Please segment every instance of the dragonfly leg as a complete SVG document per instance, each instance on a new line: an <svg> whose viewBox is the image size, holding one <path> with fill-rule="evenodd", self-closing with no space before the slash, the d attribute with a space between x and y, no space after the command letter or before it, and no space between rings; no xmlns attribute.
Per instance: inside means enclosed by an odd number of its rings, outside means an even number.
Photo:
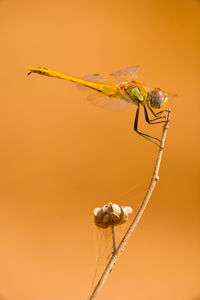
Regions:
<svg viewBox="0 0 200 300"><path fill-rule="evenodd" d="M149 135L143 133L138 130L138 122L139 118L140 106L138 105L136 112L134 124L134 129L137 133L153 143L160 147L160 144L157 143L162 141L159 140L159 139ZM157 140L159 142L156 142ZM152 140L153 138L154 140ZM154 141L155 139L156 141Z"/></svg>
<svg viewBox="0 0 200 300"><path fill-rule="evenodd" d="M149 104L148 107L150 111L153 115L154 117L158 117L160 115L165 112L168 112L168 110L162 110L156 113L154 111L150 106Z"/></svg>
<svg viewBox="0 0 200 300"><path fill-rule="evenodd" d="M147 123L152 124L164 123L165 122L165 118L166 117L160 116L162 117L157 117L153 119L149 119L149 118L146 106L144 104L143 109L144 107L145 120ZM161 119L164 119L164 120L160 121L156 121Z"/></svg>

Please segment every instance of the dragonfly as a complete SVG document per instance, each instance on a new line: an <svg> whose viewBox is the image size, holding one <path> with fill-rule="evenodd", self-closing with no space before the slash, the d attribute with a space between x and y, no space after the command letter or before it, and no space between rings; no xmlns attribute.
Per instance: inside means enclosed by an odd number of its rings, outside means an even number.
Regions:
<svg viewBox="0 0 200 300"><path fill-rule="evenodd" d="M109 74L110 80L103 77L99 74L94 74L80 78L72 76L66 74L42 67L32 67L28 68L29 72L27 75L34 73L51 77L62 79L76 83L78 87L83 87L92 92L88 97L88 100L97 106L110 110L125 110L129 108L131 104L135 104L137 107L134 122L134 131L144 138L160 147L161 140L158 138L144 133L138 129L139 116L141 107L143 108L145 120L148 124L156 124L165 122L165 114L167 110L161 110L157 112L153 109L160 109L167 103L169 98L175 96L159 88L152 88L147 85L137 81L137 72L140 66L131 66ZM153 120L149 116L149 112L153 116Z"/></svg>

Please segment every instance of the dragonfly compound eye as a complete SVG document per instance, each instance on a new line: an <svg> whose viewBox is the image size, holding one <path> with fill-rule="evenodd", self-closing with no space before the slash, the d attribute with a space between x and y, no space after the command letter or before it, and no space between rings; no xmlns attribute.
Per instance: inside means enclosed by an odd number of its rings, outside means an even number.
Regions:
<svg viewBox="0 0 200 300"><path fill-rule="evenodd" d="M153 108L159 108L166 104L168 100L168 98L166 94L167 93L165 93L160 89L158 88L156 88L152 90L149 94L149 99L150 103Z"/></svg>

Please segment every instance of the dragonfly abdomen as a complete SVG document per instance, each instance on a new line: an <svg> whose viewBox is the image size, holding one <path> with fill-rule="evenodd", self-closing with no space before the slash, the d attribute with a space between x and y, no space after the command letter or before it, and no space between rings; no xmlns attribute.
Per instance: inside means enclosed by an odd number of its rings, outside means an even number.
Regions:
<svg viewBox="0 0 200 300"><path fill-rule="evenodd" d="M36 73L47 76L51 77L55 77L69 81L71 81L88 87L96 90L105 94L109 96L113 96L118 93L118 88L110 84L104 83L93 82L88 80L84 80L84 79L72 76L59 72L42 67L43 68L40 67L36 68L29 68L29 72L28 75L32 73Z"/></svg>

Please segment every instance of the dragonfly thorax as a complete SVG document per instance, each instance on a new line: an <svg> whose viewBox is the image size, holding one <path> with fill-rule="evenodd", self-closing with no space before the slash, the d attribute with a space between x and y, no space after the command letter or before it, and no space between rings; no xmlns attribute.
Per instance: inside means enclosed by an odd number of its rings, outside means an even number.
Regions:
<svg viewBox="0 0 200 300"><path fill-rule="evenodd" d="M131 100L135 103L141 102L139 103L144 103L147 98L147 93L144 87L138 84L131 84L125 87L125 92L126 94L129 98Z"/></svg>

